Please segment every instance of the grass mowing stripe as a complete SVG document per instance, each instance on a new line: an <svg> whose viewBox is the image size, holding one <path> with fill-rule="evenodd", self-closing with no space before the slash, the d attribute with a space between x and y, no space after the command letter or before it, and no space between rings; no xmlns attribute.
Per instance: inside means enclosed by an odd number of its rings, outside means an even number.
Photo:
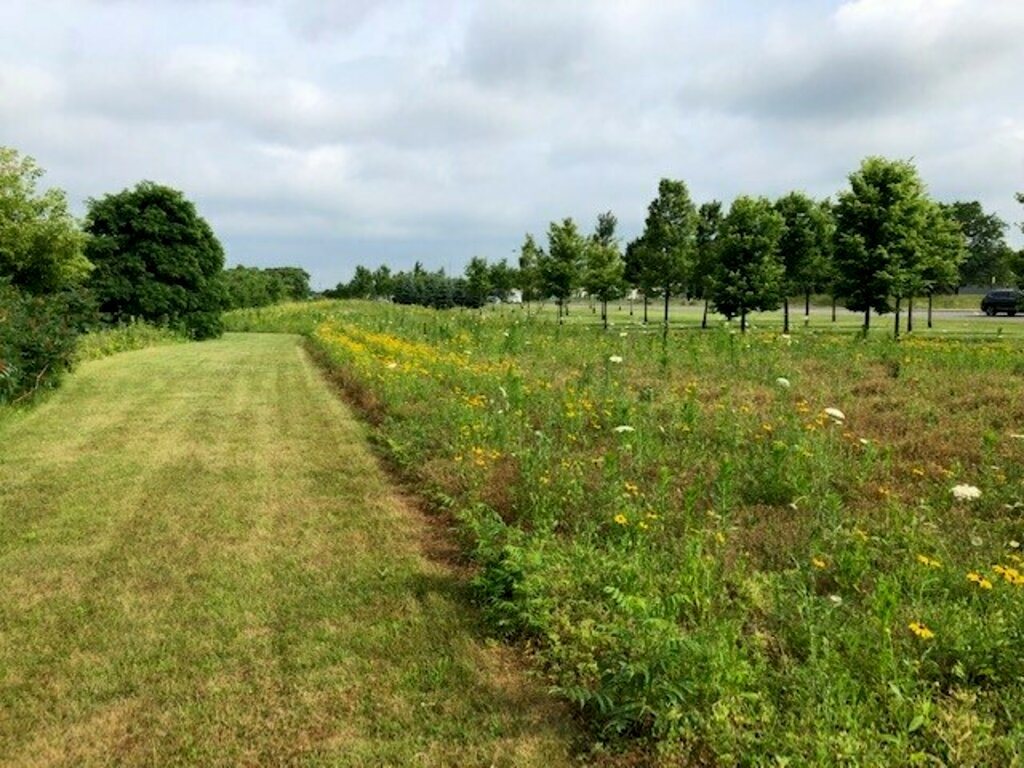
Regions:
<svg viewBox="0 0 1024 768"><path fill-rule="evenodd" d="M481 640L458 578L422 553L424 525L397 497L367 449L362 428L304 357L297 337L232 335L216 342L147 349L89 363L60 392L33 411L8 417L0 426L0 762L11 765L199 764L212 765L565 765L573 732L563 716L521 675L504 651Z"/></svg>

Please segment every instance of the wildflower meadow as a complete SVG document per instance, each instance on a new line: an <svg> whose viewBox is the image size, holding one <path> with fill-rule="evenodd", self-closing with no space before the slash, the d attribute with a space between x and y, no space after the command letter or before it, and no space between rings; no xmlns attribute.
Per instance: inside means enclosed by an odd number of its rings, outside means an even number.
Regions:
<svg viewBox="0 0 1024 768"><path fill-rule="evenodd" d="M449 515L473 564L474 586L493 631L527 648L555 694L572 702L609 748L642 749L657 760L730 765L1020 765L1024 751L1024 343L1006 338L871 337L799 327L792 335L757 329L743 335L727 324L662 331L620 316L607 330L592 322L560 322L524 309L437 311L365 302L316 302L232 314L227 322L232 329L300 332L367 418L388 457L438 512Z"/></svg>

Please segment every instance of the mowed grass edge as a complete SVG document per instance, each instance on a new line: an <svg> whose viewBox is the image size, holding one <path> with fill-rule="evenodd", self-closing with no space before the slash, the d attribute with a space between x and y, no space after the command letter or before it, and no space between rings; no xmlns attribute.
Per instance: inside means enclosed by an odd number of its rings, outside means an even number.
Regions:
<svg viewBox="0 0 1024 768"><path fill-rule="evenodd" d="M482 640L460 576L424 553L425 523L395 492L366 446L364 431L307 359L296 336L231 335L220 341L143 350L85 364L65 388L38 408L0 421L0 763L7 765L566 765L574 733L563 713L524 675L507 650Z"/></svg>

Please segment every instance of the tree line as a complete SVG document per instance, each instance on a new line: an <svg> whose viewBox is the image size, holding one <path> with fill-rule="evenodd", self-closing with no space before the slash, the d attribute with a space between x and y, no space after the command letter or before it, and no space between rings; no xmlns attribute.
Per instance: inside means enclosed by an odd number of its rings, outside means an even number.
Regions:
<svg viewBox="0 0 1024 768"><path fill-rule="evenodd" d="M598 302L607 325L607 304L635 291L644 301L644 321L648 321L648 302L660 298L667 327L671 298L704 301L704 326L709 308L731 319L738 318L744 331L748 313L783 308L784 333L789 331L789 298L801 296L808 312L811 294L826 293L852 311L864 312L864 331L870 327L872 313L895 313L894 334L899 335L902 310L920 296L930 300L937 293L953 292L965 285L992 285L1024 282L1024 254L1012 251L1005 238L1008 224L976 202L941 203L931 199L913 163L868 156L849 177L849 186L834 199L817 200L797 190L775 200L745 195L736 198L727 209L719 200L695 204L683 180L661 179L655 199L648 206L643 232L623 248L616 234L617 220L611 211L599 215L592 232L583 232L571 217L549 223L545 249L532 234L526 234L516 267L474 256L460 278L425 271L419 262L411 273L357 266L352 280L328 293L338 297L383 298L438 307L482 305L490 296L505 300L516 289L524 302L554 299L561 318L573 296L583 293ZM907 312L908 331L914 314Z"/></svg>
<svg viewBox="0 0 1024 768"><path fill-rule="evenodd" d="M72 361L77 334L106 325L140 320L172 328L194 339L212 338L221 334L224 309L309 297L309 274L295 267L260 269L241 267L224 270L224 250L210 226L180 191L147 180L123 191L88 200L84 220L80 222L70 212L66 195L61 189L38 189L43 172L33 159L6 147L0 147L0 402L9 402L56 383Z"/></svg>

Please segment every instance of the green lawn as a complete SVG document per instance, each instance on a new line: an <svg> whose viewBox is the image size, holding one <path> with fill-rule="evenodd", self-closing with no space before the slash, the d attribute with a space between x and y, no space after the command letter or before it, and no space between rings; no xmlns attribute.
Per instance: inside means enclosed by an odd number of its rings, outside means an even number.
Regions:
<svg viewBox="0 0 1024 768"><path fill-rule="evenodd" d="M0 425L0 763L7 765L564 765L576 733L509 651L483 640L465 593L465 579L442 558L446 535L394 491L366 447L364 429L325 384L294 336L234 334L219 341L148 349L84 364L57 394L32 411L7 416Z"/></svg>

